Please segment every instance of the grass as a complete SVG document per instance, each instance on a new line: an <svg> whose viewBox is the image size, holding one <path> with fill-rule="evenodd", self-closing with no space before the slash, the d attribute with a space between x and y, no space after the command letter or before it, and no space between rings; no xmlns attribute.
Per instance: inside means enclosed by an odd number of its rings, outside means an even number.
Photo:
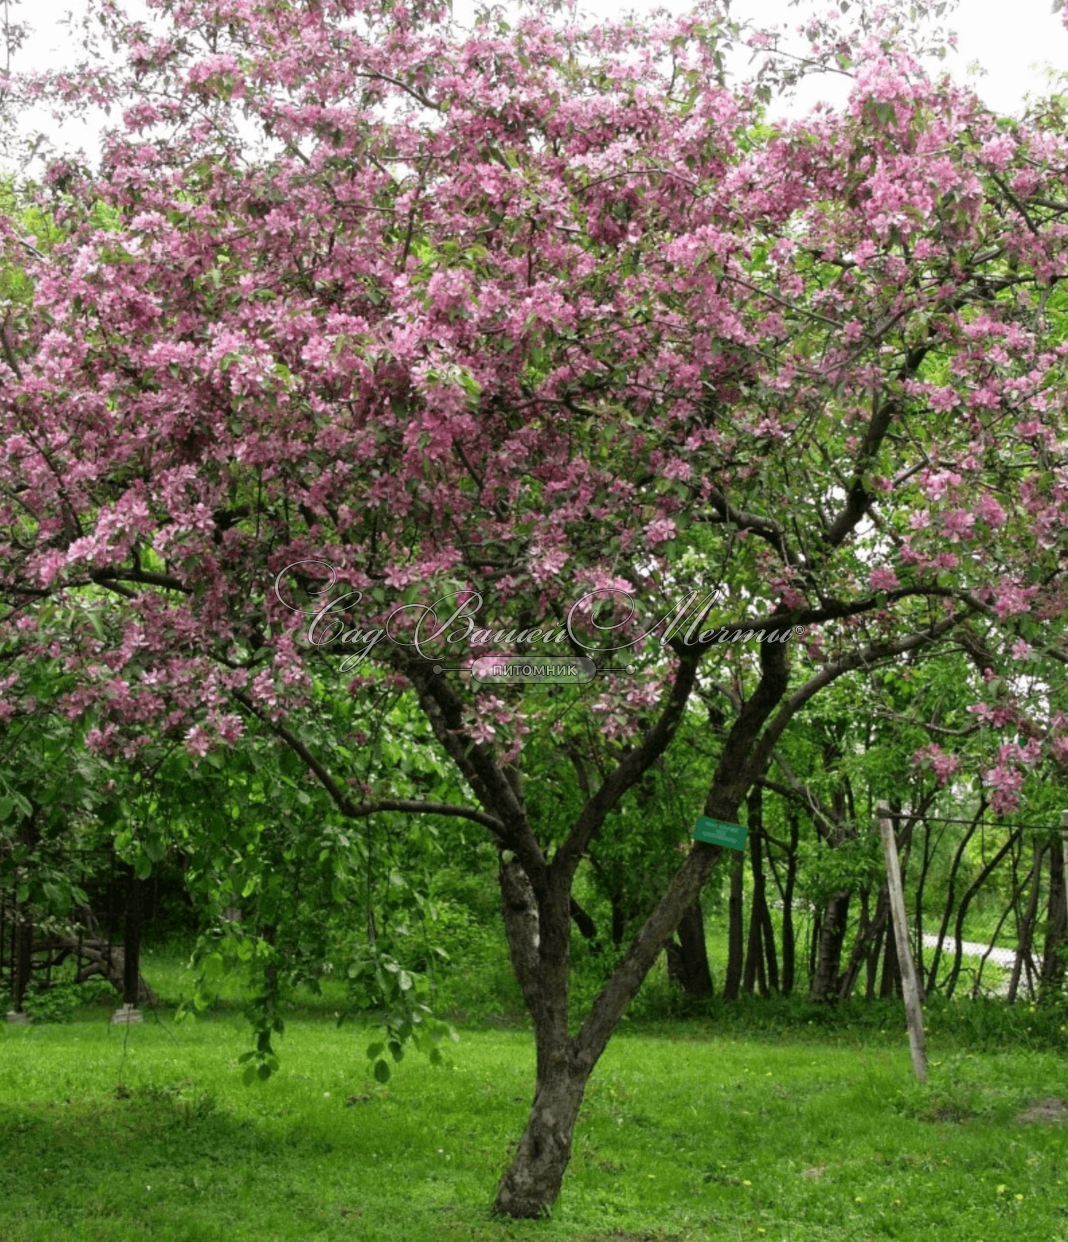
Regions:
<svg viewBox="0 0 1068 1242"><path fill-rule="evenodd" d="M331 1012L310 1003L292 1016L281 1044L282 1071L268 1083L242 1087L235 1058L247 1047L247 1030L228 1005L177 1028L161 1012L128 1029L109 1025L110 1006L83 1010L72 1025L0 1026L0 1242L379 1242L490 1242L530 1238L592 1242L723 1239L780 1242L898 1238L913 1242L999 1242L1024 1237L1068 1241L1068 1132L1062 1055L1048 1045L1027 1047L1029 1013L1018 1011L1018 1040L973 1053L951 1014L932 1010L931 1083L924 1089L913 1081L899 1013L882 1010L883 1027L858 1028L844 1008L822 1020L753 1000L700 1019L627 1023L595 1071L576 1130L572 1163L553 1220L539 1223L494 1222L487 1211L494 1187L525 1120L533 1086L533 1049L528 1029L465 1028L449 1069L436 1069L412 1054L385 1087L368 1078L363 1050L370 1033L334 1023ZM145 976L169 999L181 987L181 965L159 954L145 957Z"/></svg>

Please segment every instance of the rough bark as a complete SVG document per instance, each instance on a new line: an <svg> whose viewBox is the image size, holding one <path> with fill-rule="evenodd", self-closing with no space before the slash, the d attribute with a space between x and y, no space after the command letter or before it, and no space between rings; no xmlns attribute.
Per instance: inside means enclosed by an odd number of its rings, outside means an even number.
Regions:
<svg viewBox="0 0 1068 1242"><path fill-rule="evenodd" d="M532 1110L509 1169L500 1182L493 1208L494 1212L520 1219L537 1219L548 1215L559 1194L570 1157L572 1136L589 1073L584 1064L565 1051L544 1063L539 1051L539 1076Z"/></svg>

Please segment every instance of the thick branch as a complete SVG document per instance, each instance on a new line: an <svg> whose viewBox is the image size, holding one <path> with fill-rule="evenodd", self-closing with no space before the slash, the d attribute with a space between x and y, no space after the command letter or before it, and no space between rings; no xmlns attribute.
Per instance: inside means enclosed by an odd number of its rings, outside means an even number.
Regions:
<svg viewBox="0 0 1068 1242"><path fill-rule="evenodd" d="M399 811L448 815L469 819L486 827L497 836L503 835L503 826L499 820L476 809L453 804L404 800L384 800L373 803L354 803L303 741L282 723L271 719L258 708L246 691L234 690L235 698L262 721L288 746L293 750L316 776L339 810L348 818L362 818L380 811Z"/></svg>
<svg viewBox="0 0 1068 1242"><path fill-rule="evenodd" d="M766 763L783 732L798 710L818 692L844 674L932 642L962 622L971 612L970 607L967 611L956 613L925 630L914 633L893 641L871 644L827 665L816 675L799 687L783 704L761 739L760 752Z"/></svg>

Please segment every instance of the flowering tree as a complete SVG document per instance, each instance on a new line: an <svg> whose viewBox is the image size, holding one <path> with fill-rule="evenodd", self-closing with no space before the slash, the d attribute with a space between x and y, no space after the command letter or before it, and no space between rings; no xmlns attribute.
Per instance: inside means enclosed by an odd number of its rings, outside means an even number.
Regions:
<svg viewBox="0 0 1068 1242"><path fill-rule="evenodd" d="M491 11L466 38L434 1L164 0L153 31L104 0L98 15L122 58L19 87L69 109L104 104L122 115L96 172L57 160L42 192L65 239L28 263L35 297L3 323L3 584L9 640L30 657L61 659L77 680L67 710L97 712L90 746L130 752L162 734L180 736L194 756L238 741L252 716L268 725L349 818L390 810L458 815L480 824L499 846L503 906L513 964L535 1023L538 1080L530 1120L494 1204L514 1216L538 1216L558 1197L584 1087L619 1018L722 851L696 843L577 1031L568 1008L570 883L604 819L671 743L695 684L721 693L723 735L703 812L730 822L797 711L842 674L937 644L970 616L1007 626L1024 613L1056 621L1065 611L1058 540L1068 496L1061 423L1067 344L1060 340L1065 148L1057 112L1002 124L950 80L934 80L888 25L811 26L812 62L853 76L849 107L774 127L761 123L760 96L791 73L770 36L742 30L711 2L686 17L581 27L572 13L529 12L513 28ZM358 737L318 690L330 650L362 656L345 677L358 698L385 680L416 702L465 785L466 802L395 797L350 775ZM562 741L591 726L622 745L569 824L532 818L524 794L524 739L533 729ZM578 652L596 646L596 688L482 686L456 670L487 650ZM50 625L40 601L74 595L115 605L67 632ZM739 38L769 52L753 83L727 86L722 53ZM619 604L628 590L637 607L599 616L588 595ZM33 242L8 223L4 239L23 259ZM709 585L679 625L691 582Z"/></svg>

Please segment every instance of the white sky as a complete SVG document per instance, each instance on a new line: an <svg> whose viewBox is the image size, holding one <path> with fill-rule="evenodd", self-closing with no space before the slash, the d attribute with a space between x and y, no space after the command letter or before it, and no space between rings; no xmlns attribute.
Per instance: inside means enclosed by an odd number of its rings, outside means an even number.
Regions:
<svg viewBox="0 0 1068 1242"><path fill-rule="evenodd" d="M1027 93L1041 93L1046 83L1045 67L1068 71L1068 33L1051 10L1051 0L1014 0L1011 11L991 0L963 0L958 10L942 20L959 33L959 48L945 63L958 80L968 76L968 66L978 63L986 73L971 80L987 105L1002 113L1018 112ZM75 0L26 0L11 9L12 20L28 22L34 31L12 63L12 70L35 70L62 67L77 58L76 44L60 20L72 10L85 12ZM797 25L804 10L790 7L788 0L733 0L731 16L756 19L763 24L787 23L791 28ZM84 146L91 159L96 149L93 127L72 125L60 137L47 114L36 112L25 118L26 128L48 132L60 147ZM690 5L683 0L579 0L585 10L596 17L618 15L625 10L649 11L656 6L683 13ZM838 103L845 95L832 93L848 84L843 78L824 77L800 95L794 107L806 109L820 97ZM474 8L473 0L453 0L456 19L465 21ZM126 0L131 12L143 12L140 0Z"/></svg>

